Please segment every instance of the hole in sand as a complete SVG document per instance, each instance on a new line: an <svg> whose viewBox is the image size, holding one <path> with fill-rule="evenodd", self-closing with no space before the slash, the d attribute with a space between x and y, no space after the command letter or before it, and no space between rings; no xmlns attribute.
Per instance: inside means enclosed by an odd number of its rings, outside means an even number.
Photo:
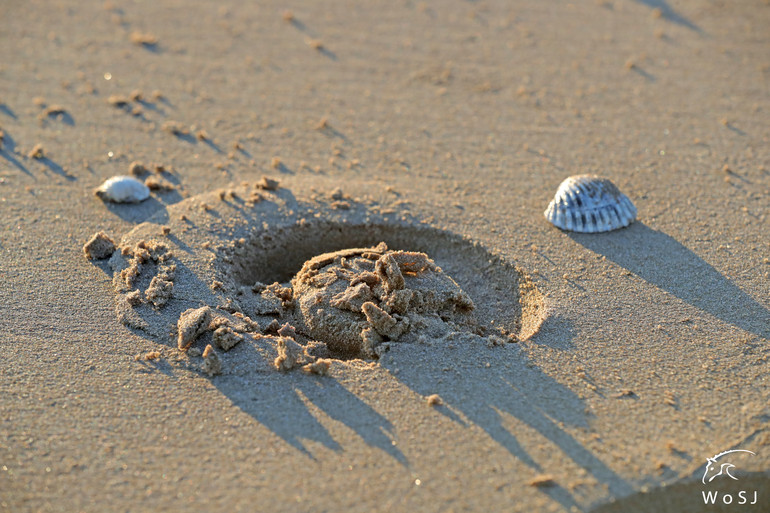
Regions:
<svg viewBox="0 0 770 513"><path fill-rule="evenodd" d="M220 272L229 278L224 281L224 294L237 302L239 308L261 321L271 314L282 325L287 322L305 338L326 343L330 357L344 359L354 357L376 358L392 342L420 342L426 339L461 339L466 336L488 337L491 343L503 343L527 338L537 331L544 317L542 298L526 276L512 264L486 250L483 246L450 233L422 226L371 224L352 225L326 221L317 221L256 233L219 262ZM394 262L397 285L392 285L386 269L388 260ZM264 302L266 296L273 299L272 306ZM428 255L428 266L420 253Z"/></svg>
<svg viewBox="0 0 770 513"><path fill-rule="evenodd" d="M209 374L243 375L301 368L310 373L325 374L335 359L375 359L395 347L444 344L451 347L479 344L495 346L530 338L539 328L546 315L542 296L523 272L512 263L488 251L483 245L402 217L392 220L362 205L344 209L330 208L322 202L297 199L289 190L258 188L260 194L246 186L236 190L207 194L181 202L160 230L156 223L144 223L125 236L110 260L116 293L116 314L126 326L172 344L191 358L204 357L203 370ZM151 264L162 250L169 252L163 266Z"/></svg>

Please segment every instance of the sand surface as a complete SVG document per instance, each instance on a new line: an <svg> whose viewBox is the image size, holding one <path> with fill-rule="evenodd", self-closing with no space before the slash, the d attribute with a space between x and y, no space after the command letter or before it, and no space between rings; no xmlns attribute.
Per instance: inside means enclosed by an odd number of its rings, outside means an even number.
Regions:
<svg viewBox="0 0 770 513"><path fill-rule="evenodd" d="M770 5L762 0L448 1L295 2L107 1L5 2L0 5L0 131L0 511L700 511L700 483L707 457L735 448L757 453L736 460L742 481L770 508L770 69ZM197 356L213 339L206 333L192 355L177 350L176 319L190 307L232 308L237 286L272 278L285 284L310 256L376 242L429 254L495 322L527 333L520 343L393 343L379 360L333 359L326 375L278 370L247 340L224 352ZM595 172L612 180L638 207L639 220L624 230L594 236L565 233L548 224L542 213L564 177ZM144 239L162 241L173 254L173 265L156 284L157 298L171 290L166 304L129 306L145 327L123 322L113 265L84 258L83 245L100 230L125 247ZM133 161L143 163L153 195L139 205L103 203L92 191L110 176L131 174ZM264 174L280 181L277 191L261 189L250 207L249 193ZM152 275L136 282L149 288Z"/></svg>

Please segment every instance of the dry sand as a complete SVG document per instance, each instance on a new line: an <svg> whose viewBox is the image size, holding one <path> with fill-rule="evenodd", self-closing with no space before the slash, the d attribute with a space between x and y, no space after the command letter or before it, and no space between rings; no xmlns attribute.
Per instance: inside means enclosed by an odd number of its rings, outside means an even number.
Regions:
<svg viewBox="0 0 770 513"><path fill-rule="evenodd" d="M267 2L50 2L37 4L11 0L0 5L0 36L6 50L0 64L0 334L0 511L699 511L706 458L731 448L753 451L735 459L742 487L760 490L760 507L770 508L770 123L770 9L766 1L716 2L690 0L355 2ZM325 252L381 242L395 249L426 252L466 292L498 337L483 343L463 335L390 344L378 359L338 359L271 319L292 316L288 283L306 260ZM546 223L542 213L560 182L571 174L605 175L637 204L639 220L626 229L598 236L564 233ZM110 176L133 174L153 189L150 199L135 205L104 203L91 191ZM184 311L209 305L212 317L185 352L178 349L177 321ZM120 247L110 260L84 259L83 246L101 230Z"/></svg>

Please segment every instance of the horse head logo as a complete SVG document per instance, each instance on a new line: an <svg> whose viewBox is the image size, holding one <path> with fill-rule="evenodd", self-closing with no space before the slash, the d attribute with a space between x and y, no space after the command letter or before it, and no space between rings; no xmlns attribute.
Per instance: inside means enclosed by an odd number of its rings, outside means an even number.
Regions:
<svg viewBox="0 0 770 513"><path fill-rule="evenodd" d="M754 455L756 454L747 450L735 449L737 450L729 450L718 454L711 458L707 458L707 465L702 480L703 485L710 482L715 478L722 475L726 475L732 479L737 480L735 476L731 474L731 470L736 466L728 462L720 463L716 460L728 454L738 452L745 452Z"/></svg>

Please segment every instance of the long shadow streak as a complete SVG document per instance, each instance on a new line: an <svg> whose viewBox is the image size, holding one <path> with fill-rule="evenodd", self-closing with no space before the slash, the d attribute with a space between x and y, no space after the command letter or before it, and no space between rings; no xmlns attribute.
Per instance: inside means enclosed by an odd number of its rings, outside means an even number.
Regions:
<svg viewBox="0 0 770 513"><path fill-rule="evenodd" d="M639 221L622 230L601 234L586 234L568 233L571 238L588 249L603 256L661 289L731 325L762 337L770 337L770 311L686 247L665 233L652 229Z"/></svg>
<svg viewBox="0 0 770 513"><path fill-rule="evenodd" d="M654 9L658 9L662 17L667 20L701 34L703 31L699 26L692 22L684 16L675 11L668 3L666 0L634 0L638 3L640 3Z"/></svg>
<svg viewBox="0 0 770 513"><path fill-rule="evenodd" d="M421 396L438 393L447 408L460 412L470 423L482 429L505 450L532 469L532 476L511 476L512 482L530 478L543 470L536 453L530 453L518 440L515 432L506 426L504 415L509 415L546 438L576 464L585 469L599 481L605 484L614 496L623 496L632 492L631 486L557 423L587 428L588 424L583 401L572 391L529 363L522 349L514 344L491 349L481 342L468 341L452 347L436 343L432 347L418 346L405 347L391 346L390 357L380 361L385 368L395 367L399 369L396 378ZM540 489L568 510L580 506L567 489L558 485ZM458 362L451 375L437 366L414 366L414 361L451 361ZM495 362L490 368L475 363L481 361Z"/></svg>

